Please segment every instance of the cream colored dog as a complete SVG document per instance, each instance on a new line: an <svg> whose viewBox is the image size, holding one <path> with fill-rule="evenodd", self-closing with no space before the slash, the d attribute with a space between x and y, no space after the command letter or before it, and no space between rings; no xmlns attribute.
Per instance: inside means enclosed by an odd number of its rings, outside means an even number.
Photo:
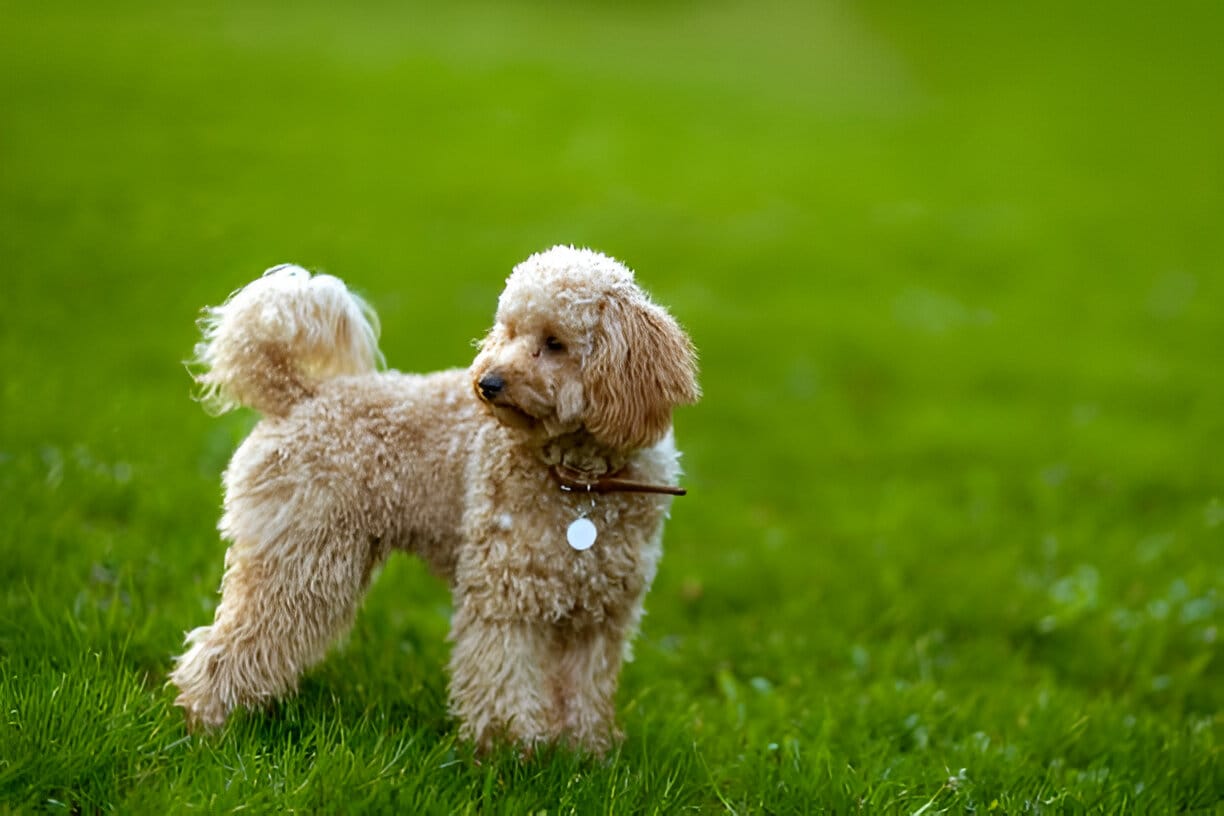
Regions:
<svg viewBox="0 0 1224 816"><path fill-rule="evenodd" d="M671 431L672 408L699 399L694 349L677 323L638 288L629 269L597 252L557 246L516 266L499 300L496 321L470 368L420 375L378 371L376 316L339 279L290 266L276 267L207 313L197 353L205 395L220 411L246 405L265 415L236 452L226 472L222 535L231 542L214 622L191 632L171 676L191 725L218 727L236 707L260 706L293 690L300 676L350 624L373 572L393 549L415 553L452 586L453 604L450 704L462 734L483 749L503 738L525 745L551 740L602 753L618 736L613 701L623 654L627 654L661 553L661 535L679 469Z"/></svg>

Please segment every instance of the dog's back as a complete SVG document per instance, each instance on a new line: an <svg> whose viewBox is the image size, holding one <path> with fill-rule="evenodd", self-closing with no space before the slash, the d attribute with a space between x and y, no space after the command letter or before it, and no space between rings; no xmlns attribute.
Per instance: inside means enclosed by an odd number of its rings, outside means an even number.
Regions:
<svg viewBox="0 0 1224 816"><path fill-rule="evenodd" d="M286 416L262 420L236 452L226 473L226 514L220 526L226 539L266 540L277 537L279 523L313 517L315 526L323 529L342 521L344 528L365 531L374 563L395 548L418 554L440 576L450 580L458 547L463 508L465 463L479 426L491 422L472 393L469 374L462 368L422 375L391 372L333 378L318 385L313 395L296 403ZM253 519L259 519L263 529L248 529ZM344 520L330 517L342 509Z"/></svg>

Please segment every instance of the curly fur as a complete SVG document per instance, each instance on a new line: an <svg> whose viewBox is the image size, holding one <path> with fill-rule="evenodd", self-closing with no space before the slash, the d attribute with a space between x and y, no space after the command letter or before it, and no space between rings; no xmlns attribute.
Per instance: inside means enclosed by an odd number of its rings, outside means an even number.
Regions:
<svg viewBox="0 0 1224 816"><path fill-rule="evenodd" d="M689 339L666 311L649 300L623 265L594 251L557 247L524 260L511 274L499 301L496 320L471 367L421 375L380 372L375 313L334 278L287 266L273 269L206 314L197 355L205 398L220 411L244 404L265 414L227 467L221 533L230 543L215 621L191 632L170 678L192 726L219 727L235 708L259 706L293 691L300 675L347 629L375 569L393 549L416 553L453 591L450 703L462 735L484 749L497 740L565 742L600 753L617 737L613 703L620 667L639 622L645 594L655 575L670 496L623 493L596 496L560 491L547 468L560 462L593 476L614 471L644 482L672 483L680 473L671 431L671 409L698 400L695 353ZM596 546L578 553L566 544L567 525L584 514L598 527Z"/></svg>

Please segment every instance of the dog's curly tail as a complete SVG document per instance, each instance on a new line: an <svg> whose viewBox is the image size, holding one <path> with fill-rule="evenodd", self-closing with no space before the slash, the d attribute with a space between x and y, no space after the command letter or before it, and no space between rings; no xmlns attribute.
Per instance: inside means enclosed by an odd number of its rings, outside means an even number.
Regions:
<svg viewBox="0 0 1224 816"><path fill-rule="evenodd" d="M306 269L291 265L281 265L267 270L263 276L231 295L223 305L206 309L199 322L202 332L192 363L193 375L201 387L200 401L219 414L241 405L253 408L268 416L285 416L297 402L312 396L318 384L331 377L372 372L383 364L377 344L379 325L376 313L337 278L322 274L312 276Z"/></svg>

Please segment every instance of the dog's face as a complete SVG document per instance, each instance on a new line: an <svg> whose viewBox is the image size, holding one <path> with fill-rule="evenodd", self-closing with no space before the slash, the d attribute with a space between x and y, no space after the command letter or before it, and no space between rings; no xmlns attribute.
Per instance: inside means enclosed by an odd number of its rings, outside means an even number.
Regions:
<svg viewBox="0 0 1224 816"><path fill-rule="evenodd" d="M474 390L503 424L553 437L585 428L600 443L614 450L629 450L653 445L669 430L673 407L694 402L701 396L696 380L696 358L691 342L668 312L653 303L634 283L632 273L616 261L589 250L557 247L529 258L514 270L500 298L495 324L484 340L471 368Z"/></svg>

